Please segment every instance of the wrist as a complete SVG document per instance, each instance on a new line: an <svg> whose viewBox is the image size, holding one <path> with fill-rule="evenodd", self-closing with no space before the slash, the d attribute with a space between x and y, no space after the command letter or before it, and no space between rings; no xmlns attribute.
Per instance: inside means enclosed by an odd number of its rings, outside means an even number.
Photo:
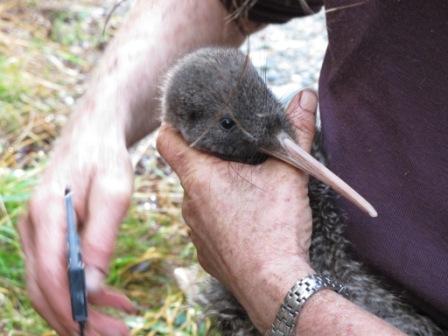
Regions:
<svg viewBox="0 0 448 336"><path fill-rule="evenodd" d="M86 93L78 102L65 127L62 132L62 136L63 142L78 144L85 146L86 142L90 142L90 147L100 141L107 145L120 146L126 146L127 118L129 107L117 97L114 99L108 99L109 95L104 95L100 97L90 93ZM108 141L101 141L105 139L111 139ZM83 148L89 148L88 146Z"/></svg>
<svg viewBox="0 0 448 336"><path fill-rule="evenodd" d="M246 294L239 300L247 311L251 320L258 329L263 332L270 329L279 308L287 292L296 281L309 275L315 273L306 259L294 256L268 262L263 265L259 270L252 272L250 280L245 282L245 288L240 291Z"/></svg>

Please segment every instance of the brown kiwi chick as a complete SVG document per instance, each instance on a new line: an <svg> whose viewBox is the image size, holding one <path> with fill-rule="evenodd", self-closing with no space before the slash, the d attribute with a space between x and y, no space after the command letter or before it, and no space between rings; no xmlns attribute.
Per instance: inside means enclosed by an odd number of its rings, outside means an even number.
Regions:
<svg viewBox="0 0 448 336"><path fill-rule="evenodd" d="M446 335L440 328L406 302L407 293L394 287L356 260L349 243L343 236L344 217L335 204L335 195L326 184L373 217L377 215L373 207L350 187L310 155L300 148L294 139L294 130L285 113L284 108L272 94L246 56L236 49L206 48L197 51L181 59L170 71L163 89L162 106L163 119L178 129L187 142L196 148L213 154L223 159L252 164L262 163L270 154L302 170L316 178L310 179L309 190L310 204L313 211L313 232L310 256L312 266L318 272L332 276L344 284L348 291L350 300L410 335ZM223 335L259 335L249 320L244 310L232 296L216 280L211 279L200 296L194 299L205 307L210 314L215 315ZM315 141L313 150L315 157L324 158L319 142Z"/></svg>
<svg viewBox="0 0 448 336"><path fill-rule="evenodd" d="M180 130L183 137L196 148L212 153L224 159L253 164L263 162L270 154L302 170L327 184L373 217L377 216L375 209L354 190L310 155L300 148L295 141L293 127L286 116L283 107L272 94L249 61L247 57L235 49L203 49L186 57L171 71L167 81L162 102L163 119Z"/></svg>

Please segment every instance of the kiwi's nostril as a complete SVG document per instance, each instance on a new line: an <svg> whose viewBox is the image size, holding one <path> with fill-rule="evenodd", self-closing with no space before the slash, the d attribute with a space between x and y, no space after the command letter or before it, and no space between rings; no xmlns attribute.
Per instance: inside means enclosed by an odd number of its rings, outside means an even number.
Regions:
<svg viewBox="0 0 448 336"><path fill-rule="evenodd" d="M220 123L220 125L223 129L228 130L232 129L235 125L235 122L231 118L225 117L221 119L219 123Z"/></svg>

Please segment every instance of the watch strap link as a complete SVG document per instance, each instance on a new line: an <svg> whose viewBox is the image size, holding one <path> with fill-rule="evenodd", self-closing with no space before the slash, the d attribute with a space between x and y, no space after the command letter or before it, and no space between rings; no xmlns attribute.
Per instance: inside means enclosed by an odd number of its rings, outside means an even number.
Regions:
<svg viewBox="0 0 448 336"><path fill-rule="evenodd" d="M267 332L266 336L292 336L294 335L297 318L305 303L312 295L322 289L331 289L341 294L345 294L345 289L342 285L325 275L313 274L297 281L294 285L288 292L277 314L273 324L271 330Z"/></svg>

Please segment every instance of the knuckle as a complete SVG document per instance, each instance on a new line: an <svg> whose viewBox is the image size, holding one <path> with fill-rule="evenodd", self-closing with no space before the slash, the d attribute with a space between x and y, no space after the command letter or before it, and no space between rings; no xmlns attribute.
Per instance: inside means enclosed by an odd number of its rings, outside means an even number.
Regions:
<svg viewBox="0 0 448 336"><path fill-rule="evenodd" d="M206 261L206 260L201 253L200 254L198 250L197 257L198 262L202 268L206 271L209 271L207 262Z"/></svg>
<svg viewBox="0 0 448 336"><path fill-rule="evenodd" d="M113 200L118 203L123 204L128 204L132 195L133 189L133 185L132 180L130 180L125 176L119 174L112 176L105 176L101 177L99 182L100 186L99 186L101 191L106 194Z"/></svg>
<svg viewBox="0 0 448 336"><path fill-rule="evenodd" d="M201 210L201 205L199 201L199 203L193 198L191 198L187 196L185 196L183 201L182 204L182 216L186 224L192 229L197 228L200 226L201 219L200 219L202 215Z"/></svg>
<svg viewBox="0 0 448 336"><path fill-rule="evenodd" d="M170 139L171 139L167 131L167 128L162 127L159 131L156 141L156 147L160 154L164 157L172 158L171 157L171 153L173 153L169 150L172 148Z"/></svg>
<svg viewBox="0 0 448 336"><path fill-rule="evenodd" d="M185 199L185 197L182 203L182 215L184 218L188 216L189 214L189 205L186 203L188 203Z"/></svg>
<svg viewBox="0 0 448 336"><path fill-rule="evenodd" d="M156 148L159 152L163 152L164 148L165 137L164 136L165 133L163 129L160 129L158 135L156 139Z"/></svg>
<svg viewBox="0 0 448 336"><path fill-rule="evenodd" d="M187 223L189 223L193 213L191 202L184 200L182 204L182 216Z"/></svg>
<svg viewBox="0 0 448 336"><path fill-rule="evenodd" d="M189 164L185 150L179 150L167 149L161 152L162 156L172 168L178 175L185 175L185 173L189 170L187 169Z"/></svg>
<svg viewBox="0 0 448 336"><path fill-rule="evenodd" d="M187 162L186 158L187 156L185 150L180 150L182 151L176 151L174 154L173 152L172 161L175 165L181 165Z"/></svg>
<svg viewBox="0 0 448 336"><path fill-rule="evenodd" d="M207 258L203 256L203 254L198 251L197 255L197 259L200 266L209 274L216 278L217 276L216 270L214 268Z"/></svg>
<svg viewBox="0 0 448 336"><path fill-rule="evenodd" d="M163 135L164 131L162 131L158 136L156 145L158 150L161 155L165 160L179 175L180 172L183 176L187 170L189 165L191 164L189 160L189 153L190 147L180 146L179 145L174 138L173 140L170 136Z"/></svg>
<svg viewBox="0 0 448 336"><path fill-rule="evenodd" d="M201 193L204 189L208 183L208 179L201 177L199 173L195 170L188 167L185 167L184 173L180 177L180 181L183 188L187 193L193 195L197 195Z"/></svg>

